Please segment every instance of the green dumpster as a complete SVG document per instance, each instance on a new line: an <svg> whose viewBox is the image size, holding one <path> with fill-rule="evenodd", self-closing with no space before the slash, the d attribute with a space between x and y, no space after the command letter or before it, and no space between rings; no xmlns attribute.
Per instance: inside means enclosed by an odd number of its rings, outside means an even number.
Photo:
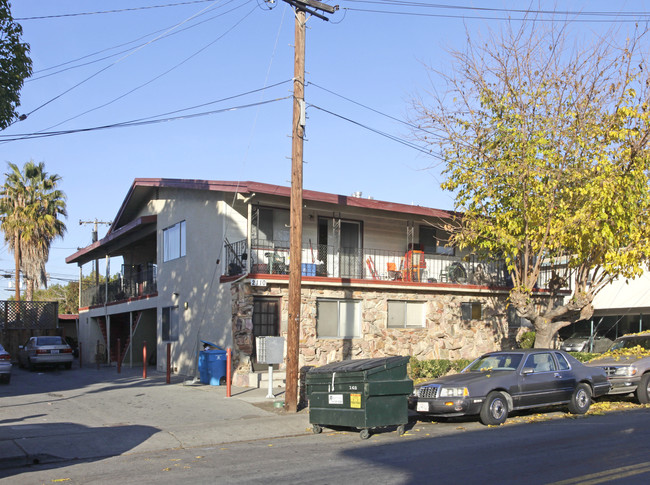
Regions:
<svg viewBox="0 0 650 485"><path fill-rule="evenodd" d="M403 434L408 420L408 397L413 389L413 382L407 376L407 365L410 357L393 357L353 360L333 363L311 369L306 373L306 386L309 403L309 417L315 433L320 433L323 426L340 426L358 428L362 439L368 439L372 428L396 425L399 435Z"/></svg>

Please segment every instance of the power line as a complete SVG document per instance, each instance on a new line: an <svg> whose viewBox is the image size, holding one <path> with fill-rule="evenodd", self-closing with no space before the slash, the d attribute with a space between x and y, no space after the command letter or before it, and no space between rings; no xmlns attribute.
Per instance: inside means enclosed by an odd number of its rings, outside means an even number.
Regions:
<svg viewBox="0 0 650 485"><path fill-rule="evenodd" d="M13 20L20 21L38 20L58 18L82 16L116 13L120 13L132 11L144 10L180 6L202 3L213 2L216 0L191 0L188 1L159 5L137 7L100 11L82 12L50 15L44 16L40 16L17 18Z"/></svg>
<svg viewBox="0 0 650 485"><path fill-rule="evenodd" d="M148 45L157 40L157 37L151 41L139 46L127 54L111 64L103 68L76 84L32 110L26 115L29 116L32 114L56 100L95 77L110 68L129 57ZM189 17L168 29L166 33L188 22L202 13L214 7L214 0L211 5L205 8L199 12Z"/></svg>
<svg viewBox="0 0 650 485"><path fill-rule="evenodd" d="M528 21L535 22L556 22L555 18L544 18L540 15L557 16L573 16L571 22L582 23L609 23L613 22L624 23L650 22L650 13L644 12L602 12L537 10L507 9L431 4L425 4L414 2L381 2L365 0L346 0L350 2L369 3L380 5L384 5L423 8L452 9L472 11L480 11L501 13L505 16L474 15L447 13L431 13L423 12L388 10L342 7L341 10L394 15L401 15L421 17L446 18L468 20ZM512 13L523 14L518 18L512 18ZM602 17L600 18L584 18L586 17Z"/></svg>
<svg viewBox="0 0 650 485"><path fill-rule="evenodd" d="M307 85L316 87L320 89L336 96L340 98L364 108L385 117L398 122L418 131L422 131L435 137L439 138L443 138L438 134L434 133L419 126L413 124L406 121L387 114L368 106L344 96L321 86L310 81Z"/></svg>
<svg viewBox="0 0 650 485"><path fill-rule="evenodd" d="M63 67L76 62L96 56L103 53L129 45L156 34L168 31L173 27L173 25L140 36L133 40L99 50L95 52L36 71L32 74L37 74ZM46 74L36 77L33 76L25 81L26 83L38 80L58 74L70 70L82 67L115 57L127 52L131 49L126 49L116 53L105 56L101 58L61 69L52 73ZM232 10L215 15L186 27L163 35L155 39L151 43L161 40L197 27L205 23L230 13ZM228 0L228 1L214 8L220 9L238 0ZM197 18L206 14L209 12L205 11L194 17Z"/></svg>
<svg viewBox="0 0 650 485"><path fill-rule="evenodd" d="M596 16L628 17L649 16L648 12L643 12L633 11L629 12L619 11L596 11L574 10L549 10L521 9L490 7L485 7L445 4L434 4L422 2L418 2L395 0L345 0L351 3L360 3L397 6L438 9L451 9L456 10L479 11L507 13L520 13L533 14L556 15Z"/></svg>
<svg viewBox="0 0 650 485"><path fill-rule="evenodd" d="M181 66L220 40L235 29L257 9L257 6L255 6L232 26L222 34L172 67L149 80L116 97L109 101L71 117L47 128L44 130L49 130L87 114L107 106L121 99L150 84L168 74ZM231 10L231 11L239 8L245 4L243 4Z"/></svg>
<svg viewBox="0 0 650 485"><path fill-rule="evenodd" d="M291 82L291 80L289 79L269 85L237 94L193 106L146 117L117 123L115 124L127 124L155 119L168 116L179 113L196 109L246 96L251 94L260 93L266 90ZM5 135L0 134L0 139L4 138L27 137L32 137L40 133L38 132L34 133Z"/></svg>
<svg viewBox="0 0 650 485"><path fill-rule="evenodd" d="M308 106L319 110L358 126L372 132L408 147L430 156L439 160L444 161L444 159L430 150L398 137L371 127L369 126L353 120L349 118L312 104L308 104Z"/></svg>
<svg viewBox="0 0 650 485"><path fill-rule="evenodd" d="M117 128L139 126L143 126L152 124L193 118L223 113L272 103L292 98L290 94L289 96L236 106L205 112L153 120L124 122L92 127L51 132L39 132L31 134L5 135L0 135L8 137L1 141L6 142L4 143L23 140L49 137L88 132Z"/></svg>

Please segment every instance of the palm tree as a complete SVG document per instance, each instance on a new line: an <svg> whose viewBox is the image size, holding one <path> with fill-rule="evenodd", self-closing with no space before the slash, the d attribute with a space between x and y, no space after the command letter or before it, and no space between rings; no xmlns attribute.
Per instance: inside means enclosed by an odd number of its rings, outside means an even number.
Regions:
<svg viewBox="0 0 650 485"><path fill-rule="evenodd" d="M57 188L61 178L58 174L48 175L44 169L44 163L35 163L31 161L25 164L22 171L14 163L8 163L9 170L5 175L5 182L0 191L0 222L4 237L15 257L16 279L16 300L20 301L20 271L22 270L28 283L28 299L33 293L34 285L47 285L45 265L49 258L49 252L52 241L57 237L62 237L66 227L58 216L67 216L65 198L65 194Z"/></svg>

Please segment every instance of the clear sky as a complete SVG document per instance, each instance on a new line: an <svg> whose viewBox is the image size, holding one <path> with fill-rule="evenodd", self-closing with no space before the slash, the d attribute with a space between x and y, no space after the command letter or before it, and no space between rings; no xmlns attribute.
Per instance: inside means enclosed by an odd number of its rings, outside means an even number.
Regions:
<svg viewBox="0 0 650 485"><path fill-rule="evenodd" d="M30 44L34 73L22 91L20 112L29 116L0 133L0 161L5 172L7 163L44 162L47 172L60 174L68 205L67 234L54 243L47 268L55 284L78 278L78 267L65 264L65 257L90 244L92 225L80 225L78 221L112 221L134 178L184 178L218 180L247 180L290 186L290 176L294 18L292 9L284 1L234 0L11 0L13 17L24 27L24 40ZM448 48L463 49L468 31L474 36L502 29L505 19L522 19L522 9L540 10L539 21L571 19L570 28L580 40L614 29L622 37L635 19L645 24L649 18L647 2L590 1L586 0L525 2L497 0L469 1L449 0L446 4L392 0L341 0L329 23L314 17L309 18L306 45L306 79L307 125L304 152L304 188L345 195L357 192L376 199L452 210L454 200L439 188L441 179L439 161L417 149L412 128L400 121L412 117L411 100L420 95L425 102L430 88L444 90L426 68L449 69ZM13 272L13 256L4 244L0 251L0 274ZM113 126L138 120L146 123L129 126ZM99 238L105 236L108 226L100 225Z"/></svg>

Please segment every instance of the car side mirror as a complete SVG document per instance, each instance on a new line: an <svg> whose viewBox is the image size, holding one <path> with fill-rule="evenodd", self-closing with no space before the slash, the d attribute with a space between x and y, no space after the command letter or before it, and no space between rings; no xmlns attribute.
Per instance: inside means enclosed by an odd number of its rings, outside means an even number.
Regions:
<svg viewBox="0 0 650 485"><path fill-rule="evenodd" d="M525 375L532 374L534 373L534 369L529 367L526 367L522 369L522 374Z"/></svg>
<svg viewBox="0 0 650 485"><path fill-rule="evenodd" d="M24 349L24 346L23 345L19 345L18 348L20 350Z"/></svg>

